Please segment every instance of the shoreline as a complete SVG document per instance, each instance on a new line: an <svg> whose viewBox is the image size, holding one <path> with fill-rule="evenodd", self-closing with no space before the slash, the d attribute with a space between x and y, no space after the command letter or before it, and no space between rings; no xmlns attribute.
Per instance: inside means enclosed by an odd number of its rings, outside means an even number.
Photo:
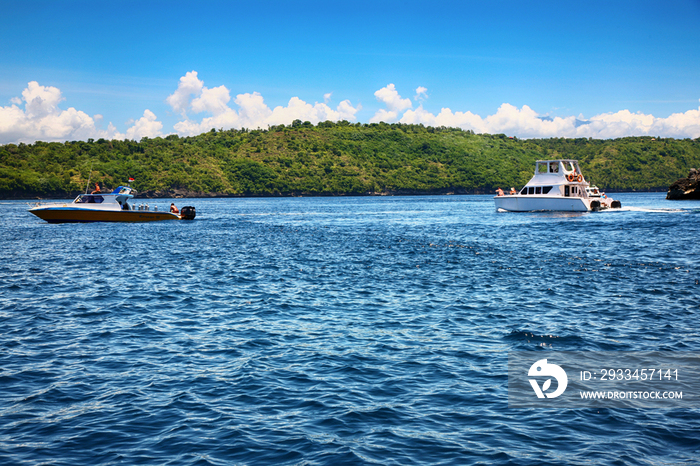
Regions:
<svg viewBox="0 0 700 466"><path fill-rule="evenodd" d="M355 193L313 193L303 192L281 193L247 194L203 193L182 190L173 190L152 192L148 191L136 194L133 199L164 199L241 198L281 198L304 197L380 197L403 196L427 196L450 195L484 195L495 194L495 190L485 189L444 188L432 190L402 190L379 192ZM0 200L20 200L35 201L73 199L83 192L76 192L63 195L40 196L19 194L15 196L0 196ZM659 192L663 193L667 192L667 188L652 188L648 189L627 189L601 190L607 193Z"/></svg>

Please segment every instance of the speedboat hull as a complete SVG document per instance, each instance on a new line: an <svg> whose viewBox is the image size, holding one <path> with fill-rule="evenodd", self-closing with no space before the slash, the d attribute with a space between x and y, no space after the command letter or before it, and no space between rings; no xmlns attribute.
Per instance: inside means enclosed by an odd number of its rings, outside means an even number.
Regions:
<svg viewBox="0 0 700 466"><path fill-rule="evenodd" d="M148 222L153 221L176 220L181 218L177 215L169 212L149 211L113 211L86 209L79 209L68 207L38 207L28 210L33 214L42 219L50 223L77 223L100 222Z"/></svg>
<svg viewBox="0 0 700 466"><path fill-rule="evenodd" d="M193 220L196 215L195 209L192 205L183 207L181 213L174 213L167 211L158 211L157 205L154 210L150 210L148 204L140 205L136 208L128 202L134 195L135 191L129 186L120 186L109 193L96 192L81 194L72 202L38 205L28 211L48 223L77 223L100 222L145 222L171 220Z"/></svg>

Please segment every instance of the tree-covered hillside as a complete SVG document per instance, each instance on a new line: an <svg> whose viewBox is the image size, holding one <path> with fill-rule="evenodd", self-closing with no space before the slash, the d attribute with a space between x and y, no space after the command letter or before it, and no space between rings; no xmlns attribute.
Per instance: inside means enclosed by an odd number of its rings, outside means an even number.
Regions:
<svg viewBox="0 0 700 466"><path fill-rule="evenodd" d="M0 146L0 198L68 197L85 190L89 179L107 188L113 188L133 177L132 186L144 194L154 196L311 195L390 193L491 192L497 187L521 187L532 176L535 160L546 158L570 158L578 160L588 180L606 190L664 190L675 180L686 175L691 167L700 168L700 140L635 137L612 140L566 139L561 138L520 140L501 135L475 134L455 128L439 128L399 124L362 124L323 122L315 126L297 120L290 126L281 125L265 130L216 130L193 137L170 136L136 141L107 140L25 144Z"/></svg>

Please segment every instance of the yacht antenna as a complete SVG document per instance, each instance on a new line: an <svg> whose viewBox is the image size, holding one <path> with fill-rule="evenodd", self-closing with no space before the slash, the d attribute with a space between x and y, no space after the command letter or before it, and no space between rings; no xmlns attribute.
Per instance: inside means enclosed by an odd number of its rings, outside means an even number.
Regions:
<svg viewBox="0 0 700 466"><path fill-rule="evenodd" d="M91 166L89 174L88 182L87 182L85 194L88 194L89 184L90 184L92 168L94 163L94 159L91 163Z"/></svg>

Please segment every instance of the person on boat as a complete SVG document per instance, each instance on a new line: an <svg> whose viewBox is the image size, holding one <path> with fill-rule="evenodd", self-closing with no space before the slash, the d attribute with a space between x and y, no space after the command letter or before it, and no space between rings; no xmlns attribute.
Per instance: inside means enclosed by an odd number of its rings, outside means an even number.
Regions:
<svg viewBox="0 0 700 466"><path fill-rule="evenodd" d="M98 183L96 181L95 186L95 190L90 194L100 194L101 192L100 188Z"/></svg>
<svg viewBox="0 0 700 466"><path fill-rule="evenodd" d="M511 195L515 195L517 194L515 189L513 188L515 187L511 187L509 194Z"/></svg>
<svg viewBox="0 0 700 466"><path fill-rule="evenodd" d="M496 190L497 196L504 196L504 192L500 187Z"/></svg>
<svg viewBox="0 0 700 466"><path fill-rule="evenodd" d="M178 209L173 202L172 204L171 202L170 211L170 212L175 214L179 214L179 210Z"/></svg>

